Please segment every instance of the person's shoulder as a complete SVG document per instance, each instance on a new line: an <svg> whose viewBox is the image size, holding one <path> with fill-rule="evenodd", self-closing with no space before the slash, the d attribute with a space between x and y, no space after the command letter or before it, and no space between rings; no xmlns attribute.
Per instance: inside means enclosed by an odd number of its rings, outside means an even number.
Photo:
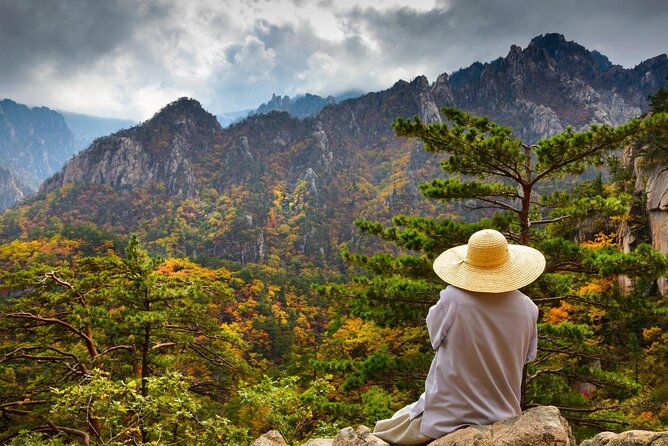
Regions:
<svg viewBox="0 0 668 446"><path fill-rule="evenodd" d="M538 311L538 308L531 298L519 290L515 290L514 292L518 297L524 304L524 305L532 310Z"/></svg>

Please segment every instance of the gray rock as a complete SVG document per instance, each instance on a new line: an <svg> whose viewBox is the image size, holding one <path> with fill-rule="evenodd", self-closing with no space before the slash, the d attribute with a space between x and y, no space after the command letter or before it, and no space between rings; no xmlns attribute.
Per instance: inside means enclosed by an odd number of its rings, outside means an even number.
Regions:
<svg viewBox="0 0 668 446"><path fill-rule="evenodd" d="M368 427L364 426L359 426L356 430L351 427L346 427L339 432L330 446L390 446L386 442L373 435Z"/></svg>
<svg viewBox="0 0 668 446"><path fill-rule="evenodd" d="M271 430L258 438L252 443L252 446L289 446L279 432L275 430Z"/></svg>
<svg viewBox="0 0 668 446"><path fill-rule="evenodd" d="M579 446L668 446L668 432L658 432L635 430L617 434L612 432L602 432L598 434L592 439L583 441Z"/></svg>
<svg viewBox="0 0 668 446"><path fill-rule="evenodd" d="M316 439L312 439L303 444L302 446L332 446L334 440L332 439L323 439L320 438Z"/></svg>
<svg viewBox="0 0 668 446"><path fill-rule="evenodd" d="M570 427L557 408L552 406L540 406L525 411L522 415L497 422L489 426L472 426L456 431L430 443L429 446L570 446L577 446Z"/></svg>

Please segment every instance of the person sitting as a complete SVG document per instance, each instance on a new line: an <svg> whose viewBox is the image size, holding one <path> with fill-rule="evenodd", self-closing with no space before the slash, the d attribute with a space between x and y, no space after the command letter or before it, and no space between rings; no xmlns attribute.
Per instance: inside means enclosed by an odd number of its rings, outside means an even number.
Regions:
<svg viewBox="0 0 668 446"><path fill-rule="evenodd" d="M418 400L395 413L391 419L378 421L373 434L393 446L412 446L423 445L465 426L491 424L502 419L519 415L524 364L536 358L538 309L531 299L518 290L536 280L545 269L545 258L539 251L528 246L509 244L501 232L487 229L474 233L469 239L468 244L448 249L437 257L433 264L434 272L449 285L441 291L439 301L430 308L426 320L431 345L436 352L426 379L424 392Z"/></svg>

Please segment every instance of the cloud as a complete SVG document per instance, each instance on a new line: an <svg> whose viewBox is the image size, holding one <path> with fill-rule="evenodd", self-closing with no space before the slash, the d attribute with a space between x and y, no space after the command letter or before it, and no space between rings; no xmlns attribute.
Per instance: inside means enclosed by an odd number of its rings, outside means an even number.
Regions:
<svg viewBox="0 0 668 446"><path fill-rule="evenodd" d="M274 93L291 95L309 92L324 95L355 89L370 91L387 88L400 78L407 80L424 73L432 82L440 73L450 72L476 61L486 62L506 54L511 44L526 46L532 37L548 32L558 32L590 49L596 49L616 63L631 66L666 51L668 36L668 7L660 0L618 0L538 2L527 0L364 0L201 0L190 2L175 0L0 0L0 96L31 104L101 115L146 119L166 103L183 95L198 98L212 113L254 108Z"/></svg>

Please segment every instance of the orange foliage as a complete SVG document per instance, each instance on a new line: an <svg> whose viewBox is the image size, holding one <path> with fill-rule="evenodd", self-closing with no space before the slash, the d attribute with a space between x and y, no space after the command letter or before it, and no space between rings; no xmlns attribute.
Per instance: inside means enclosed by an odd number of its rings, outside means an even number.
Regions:
<svg viewBox="0 0 668 446"><path fill-rule="evenodd" d="M551 308L547 311L543 317L543 322L554 325L557 325L563 322L569 321L571 320L571 316L575 309L575 307L566 301L562 301L559 307L555 307Z"/></svg>

